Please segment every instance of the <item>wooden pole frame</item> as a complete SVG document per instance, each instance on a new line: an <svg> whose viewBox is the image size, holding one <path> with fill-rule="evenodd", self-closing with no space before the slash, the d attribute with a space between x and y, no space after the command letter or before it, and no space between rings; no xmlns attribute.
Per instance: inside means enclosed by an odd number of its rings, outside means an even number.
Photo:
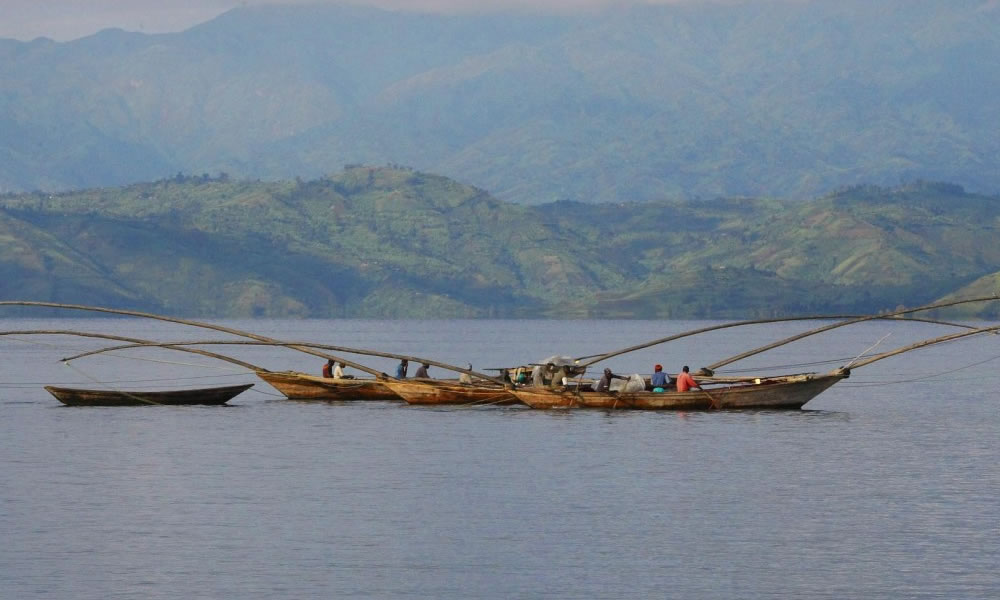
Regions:
<svg viewBox="0 0 1000 600"><path fill-rule="evenodd" d="M157 342L130 337L69 330L15 330L11 331L0 331L0 336L27 335L60 335L93 338L129 342L133 345L157 345ZM268 371L265 368L231 357L196 348L179 348L173 348L179 351L192 353L232 363L252 371ZM65 359L61 362L68 362L73 359ZM103 351L111 349L103 349Z"/></svg>
<svg viewBox="0 0 1000 600"><path fill-rule="evenodd" d="M591 359L581 364L577 364L577 368L585 368L613 357L679 339L722 329L752 325L797 321L841 319L836 323L798 335L718 362L703 369L711 371L718 367L808 336L817 334L841 326L874 319L890 319L906 314L961 304L988 301L1000 299L1000 295L994 295L933 304L913 309L907 309L879 315L817 315L748 320L704 327L676 334L603 354L576 358L575 363L585 359ZM927 320L927 322L957 326L961 325L939 321Z"/></svg>
<svg viewBox="0 0 1000 600"><path fill-rule="evenodd" d="M218 331L270 344L284 346L308 354L335 361L372 375L378 379L390 378L388 374L374 370L364 365L331 354L318 351L306 346L291 344L272 338L237 329L215 324L124 309L39 301L7 301L0 301L0 306L31 306L116 314L158 320ZM502 379L432 360L419 357L407 357L407 360L424 363L457 372L464 372L477 377L503 385ZM341 347L343 351L355 354L366 354L374 351L359 349L348 349Z"/></svg>

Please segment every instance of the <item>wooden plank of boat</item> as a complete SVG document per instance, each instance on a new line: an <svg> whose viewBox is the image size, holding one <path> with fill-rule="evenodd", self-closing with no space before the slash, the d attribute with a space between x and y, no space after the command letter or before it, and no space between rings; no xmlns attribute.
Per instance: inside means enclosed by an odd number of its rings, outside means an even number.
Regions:
<svg viewBox="0 0 1000 600"><path fill-rule="evenodd" d="M760 409L798 409L815 397L839 381L849 376L849 371L838 370L824 375L810 374L765 378L759 383L751 383L682 392L646 392L616 393L581 391L559 391L533 387L517 388L512 391L513 395L529 406L540 409L581 407L586 408L656 410Z"/></svg>
<svg viewBox="0 0 1000 600"><path fill-rule="evenodd" d="M101 390L70 388L50 386L44 388L62 403L73 406L127 406L150 405L221 405L254 385L253 383L231 386L180 390L154 391L139 390L135 391Z"/></svg>
<svg viewBox="0 0 1000 600"><path fill-rule="evenodd" d="M372 401L399 400L402 399L379 380L373 379L341 379L327 378L289 371L283 372L257 371L258 376L288 398L300 400L353 401Z"/></svg>
<svg viewBox="0 0 1000 600"><path fill-rule="evenodd" d="M420 405L505 405L518 404L519 400L511 394L509 390L498 385L481 385L461 384L456 382L427 379L414 379L402 380L390 379L383 382L386 386L409 404Z"/></svg>

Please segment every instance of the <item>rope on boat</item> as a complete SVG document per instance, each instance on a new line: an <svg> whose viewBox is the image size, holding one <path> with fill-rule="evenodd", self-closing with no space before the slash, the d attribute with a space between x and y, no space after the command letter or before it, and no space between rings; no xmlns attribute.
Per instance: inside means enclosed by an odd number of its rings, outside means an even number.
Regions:
<svg viewBox="0 0 1000 600"><path fill-rule="evenodd" d="M771 343L716 362L702 369L710 373L716 369L749 357L801 339L837 328L862 322L880 319L886 319L914 313L964 304L996 300L1000 300L1000 296L995 295L988 297L979 297L936 303L910 309L903 309L879 315L871 315L840 321ZM949 323L949 325L966 328L978 332L985 330L962 324L955 324ZM861 366L874 361L869 360L861 362Z"/></svg>
<svg viewBox="0 0 1000 600"><path fill-rule="evenodd" d="M969 332L965 334L955 334L916 343L898 350L879 354L867 354L871 348L851 360L851 367L861 358L873 358L880 359L909 350L913 350L932 345L942 345L955 343L968 336L983 333L996 334L1000 328L996 327L979 328L971 327ZM783 369L834 364L840 363L850 357L844 357L838 359L781 365L751 367L740 369L721 369L719 373L735 373L757 372L766 370ZM855 384L844 382L843 386L850 386ZM863 361L863 366L870 361Z"/></svg>
<svg viewBox="0 0 1000 600"><path fill-rule="evenodd" d="M15 331L0 331L0 336L29 335L60 335L125 341L142 345L158 345L147 340L116 335L66 330L17 330ZM172 348L179 351L196 354L238 365L245 369L254 371L263 370L259 366L228 356L197 348L188 348ZM98 352L104 352L118 348L106 348L101 350L86 352L63 360L74 360ZM40 342L29 342L45 345Z"/></svg>
<svg viewBox="0 0 1000 600"><path fill-rule="evenodd" d="M284 400L288 398L284 395L279 393L273 393L265 390L256 386L245 391L254 392L275 398L278 398Z"/></svg>
<svg viewBox="0 0 1000 600"><path fill-rule="evenodd" d="M129 360L179 366L201 367L202 368L226 371L236 374L253 374L254 371L242 368L229 367L221 365L210 365L150 358L146 357L128 356L122 354L112 353L108 353L108 356ZM74 358L69 358L66 361L68 362Z"/></svg>
<svg viewBox="0 0 1000 600"><path fill-rule="evenodd" d="M180 381L206 379L210 379L231 378L240 374L232 374L228 375L215 375L161 378L129 379L124 379L116 380L117 383L151 383L167 381ZM27 381L29 382L19 381L20 382L0 383L0 389L26 389L35 388L39 386L52 385L62 386L63 385L72 385L77 382L58 382L54 383L50 381L37 382Z"/></svg>
<svg viewBox="0 0 1000 600"><path fill-rule="evenodd" d="M128 392L116 389L109 384L100 381L72 365L67 361L63 361L63 364L74 371L97 384L108 388L116 392L129 397L140 402L155 405L159 405L162 404L148 399L142 398Z"/></svg>
<svg viewBox="0 0 1000 600"><path fill-rule="evenodd" d="M73 349L75 350L80 348L80 346L65 344L49 343L36 340L23 339L18 337L6 336L5 339L31 345L39 346L56 349Z"/></svg>
<svg viewBox="0 0 1000 600"><path fill-rule="evenodd" d="M849 368L862 357L866 355L870 351L878 346L886 339L892 334L888 333L881 338L872 345L867 348L848 363L843 368Z"/></svg>
<svg viewBox="0 0 1000 600"><path fill-rule="evenodd" d="M852 358L851 357L841 357L827 360L785 364L781 365L773 365L761 366L733 369L720 369L715 373L719 374L757 373L761 371L781 369L785 370L794 368L795 369L806 367L840 364Z"/></svg>
<svg viewBox="0 0 1000 600"><path fill-rule="evenodd" d="M487 401L485 400L479 400L465 404L455 405L456 409L463 409L497 405L508 401L509 399L506 394L498 394L496 400Z"/></svg>
<svg viewBox="0 0 1000 600"><path fill-rule="evenodd" d="M901 380L878 382L844 382L842 385L846 387L876 387L921 381L932 379L981 365L995 360L1000 359L1000 354L990 358L953 369L919 377ZM983 379L982 375L974 378L977 379Z"/></svg>

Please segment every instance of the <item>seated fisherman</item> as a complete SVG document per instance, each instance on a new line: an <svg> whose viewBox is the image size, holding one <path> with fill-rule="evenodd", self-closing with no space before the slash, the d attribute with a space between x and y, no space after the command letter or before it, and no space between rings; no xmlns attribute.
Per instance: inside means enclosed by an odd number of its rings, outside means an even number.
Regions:
<svg viewBox="0 0 1000 600"><path fill-rule="evenodd" d="M681 373L677 376L676 380L677 392L684 392L694 388L700 390L702 389L689 373L689 368L686 364L683 368Z"/></svg>
<svg viewBox="0 0 1000 600"><path fill-rule="evenodd" d="M653 391L662 391L666 389L670 383L670 379L666 373L662 369L662 365L656 364L654 367L654 371L650 379L650 384Z"/></svg>
<svg viewBox="0 0 1000 600"><path fill-rule="evenodd" d="M611 379L615 378L625 380L629 378L613 374L610 368L605 368L602 376L597 385L596 391L601 392L606 392L610 391L610 387Z"/></svg>

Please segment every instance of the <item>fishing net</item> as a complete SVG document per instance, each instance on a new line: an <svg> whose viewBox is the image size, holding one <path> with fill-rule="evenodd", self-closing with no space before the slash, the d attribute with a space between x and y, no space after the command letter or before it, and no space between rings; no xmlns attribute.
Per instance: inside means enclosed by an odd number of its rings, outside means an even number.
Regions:
<svg viewBox="0 0 1000 600"><path fill-rule="evenodd" d="M610 386L610 391L623 392L628 392L626 393L641 391L645 390L645 382L642 376L638 374L632 374L627 380L617 379L612 379Z"/></svg>
<svg viewBox="0 0 1000 600"><path fill-rule="evenodd" d="M645 390L645 380L640 374L633 374L626 379L612 379L609 387L609 391L616 392L624 392L631 393ZM596 390L599 382L595 381L590 388Z"/></svg>
<svg viewBox="0 0 1000 600"><path fill-rule="evenodd" d="M554 355L546 358L535 364L540 365L545 365L552 364L558 370L559 367L566 367L567 376L571 378L583 374L586 370L580 368L575 365L575 360L573 357L562 355Z"/></svg>

